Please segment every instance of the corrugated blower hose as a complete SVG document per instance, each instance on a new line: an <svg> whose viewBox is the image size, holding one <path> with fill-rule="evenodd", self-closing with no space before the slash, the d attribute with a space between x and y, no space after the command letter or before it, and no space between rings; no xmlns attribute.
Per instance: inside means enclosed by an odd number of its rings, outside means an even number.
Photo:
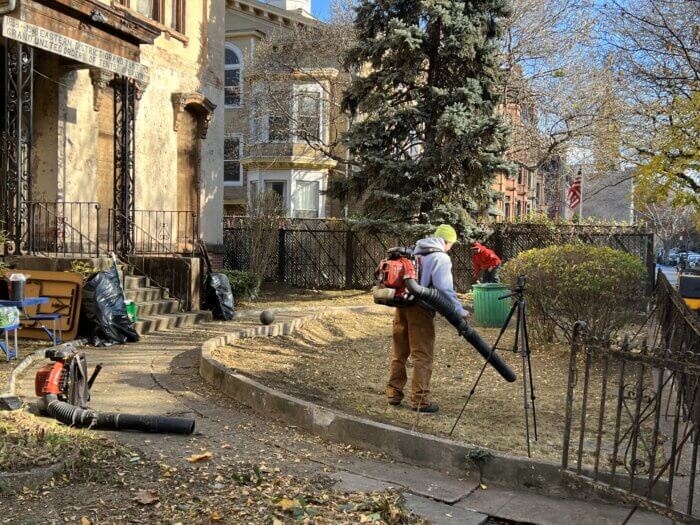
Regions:
<svg viewBox="0 0 700 525"><path fill-rule="evenodd" d="M139 415L119 413L105 413L86 408L86 404L90 401L90 390L102 367L98 364L89 380L87 376L87 364L85 354L70 347L48 350L44 356L54 362L41 368L35 378L35 392L40 398L38 406L41 413L52 417L69 426L106 430L128 430L153 433L192 434L195 429L195 419L189 418Z"/></svg>

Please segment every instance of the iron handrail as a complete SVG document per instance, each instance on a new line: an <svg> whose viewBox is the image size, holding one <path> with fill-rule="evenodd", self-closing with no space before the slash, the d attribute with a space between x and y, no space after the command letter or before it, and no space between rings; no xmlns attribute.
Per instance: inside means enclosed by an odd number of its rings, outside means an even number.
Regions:
<svg viewBox="0 0 700 525"><path fill-rule="evenodd" d="M94 255L99 256L102 252L99 241L99 212L101 208L100 203L91 201L81 202L61 202L35 201L28 203L32 210L38 209L44 211L46 215L55 220L54 226L57 228L60 226L68 229L77 236L81 246L84 243L95 248L94 252L88 250L87 255ZM71 210L71 219L72 217L72 208L77 205L82 221L82 216L83 208L87 208L88 213L93 208L95 211L95 235L96 240L93 241L89 236L84 234L80 229L75 227L69 219L63 214L59 214L50 209L50 205L59 206L65 211L67 205ZM57 249L55 251L45 250L38 250L37 246L36 231L30 238L30 251L33 253L41 253L46 255L62 253L66 254L70 253L85 254L83 250L76 252L65 250L61 251ZM33 222L37 215L32 211L32 229L35 230L37 225ZM56 236L58 240L58 230L56 231ZM88 230L90 221L88 217Z"/></svg>
<svg viewBox="0 0 700 525"><path fill-rule="evenodd" d="M191 306L191 287L188 285L184 286L185 292L184 297L175 288L175 276L176 272L170 272L170 276L173 286L165 286L152 277L152 272L150 272L143 266L136 265L137 252L133 254L134 260L129 260L128 255L118 253L114 252L122 262L133 267L143 275L149 278L150 282L162 290L167 290L171 296L178 300L178 310L183 310L183 304ZM165 250L157 254L172 257L181 261L186 267L188 271L187 275L191 274L192 265L188 260L172 250ZM111 240L112 226L117 214L120 214L122 220L130 220L121 210L113 209L109 209L110 215L114 215L109 222L110 238ZM132 221L132 226L136 229L143 235L150 238L157 244L166 245ZM141 255L146 259L147 255Z"/></svg>
<svg viewBox="0 0 700 525"><path fill-rule="evenodd" d="M197 215L194 211L188 210L133 210L133 225L141 225L139 232L152 231L154 225L158 233L156 238L152 235L147 235L147 241L134 239L135 248L137 253L160 253L177 252L171 248L182 243L191 247L191 253L196 252ZM157 239L156 248L153 249L152 239ZM184 226L184 235L181 233Z"/></svg>

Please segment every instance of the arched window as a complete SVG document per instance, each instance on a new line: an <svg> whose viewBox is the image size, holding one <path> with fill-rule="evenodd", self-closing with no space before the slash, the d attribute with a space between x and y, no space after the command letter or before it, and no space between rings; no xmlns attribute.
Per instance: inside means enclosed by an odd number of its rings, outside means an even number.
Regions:
<svg viewBox="0 0 700 525"><path fill-rule="evenodd" d="M234 45L226 42L225 51L225 107L230 108L240 107L242 103L242 55L239 49Z"/></svg>

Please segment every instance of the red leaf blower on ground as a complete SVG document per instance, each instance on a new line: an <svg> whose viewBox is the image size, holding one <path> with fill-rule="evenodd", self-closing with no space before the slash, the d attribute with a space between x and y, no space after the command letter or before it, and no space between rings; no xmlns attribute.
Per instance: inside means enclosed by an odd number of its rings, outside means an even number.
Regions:
<svg viewBox="0 0 700 525"><path fill-rule="evenodd" d="M156 433L193 434L195 427L195 420L190 418L139 415L116 413L102 413L85 408L90 399L90 390L102 367L98 364L88 380L87 373L87 361L84 353L66 346L48 350L44 356L54 362L42 367L35 376L35 392L40 398L38 405L41 414L50 416L69 426L108 430L129 430Z"/></svg>
<svg viewBox="0 0 700 525"><path fill-rule="evenodd" d="M506 381L515 382L516 376L512 369L496 354L494 349L487 343L480 336L455 309L449 298L440 290L424 287L419 284L419 272L420 264L413 255L411 249L402 247L392 248L388 251L388 258L382 261L377 270L378 285L373 290L375 303L390 306L403 306L423 303L443 316L457 329L460 335L469 342Z"/></svg>

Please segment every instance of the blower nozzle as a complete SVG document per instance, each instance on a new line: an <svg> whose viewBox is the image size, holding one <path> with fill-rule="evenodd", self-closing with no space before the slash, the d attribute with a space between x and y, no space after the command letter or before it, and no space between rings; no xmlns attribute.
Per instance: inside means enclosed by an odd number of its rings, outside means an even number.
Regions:
<svg viewBox="0 0 700 525"><path fill-rule="evenodd" d="M489 344L485 341L480 336L457 311L447 295L438 289L423 287L414 279L409 278L405 280L407 290L419 300L427 304L448 320L458 331L460 335L469 342L506 381L513 382L517 379L512 369L507 365Z"/></svg>

